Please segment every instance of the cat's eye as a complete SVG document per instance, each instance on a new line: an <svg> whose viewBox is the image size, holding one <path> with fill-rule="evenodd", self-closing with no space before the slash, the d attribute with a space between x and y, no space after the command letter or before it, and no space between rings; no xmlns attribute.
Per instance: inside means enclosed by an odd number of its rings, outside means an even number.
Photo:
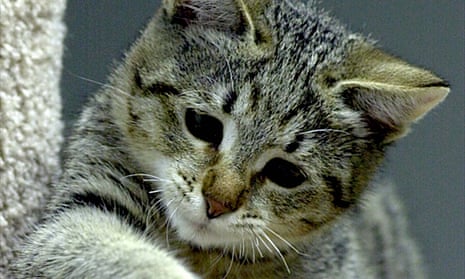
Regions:
<svg viewBox="0 0 465 279"><path fill-rule="evenodd" d="M261 173L273 182L282 187L289 188L293 188L298 186L302 184L306 179L306 177L302 170L294 164L290 162L280 158L273 158L266 164Z"/></svg>
<svg viewBox="0 0 465 279"><path fill-rule="evenodd" d="M216 147L220 145L222 141L223 135L223 125L221 121L216 118L209 115L196 112L194 109L188 108L185 114L185 123L188 130L193 136L203 141L210 143Z"/></svg>

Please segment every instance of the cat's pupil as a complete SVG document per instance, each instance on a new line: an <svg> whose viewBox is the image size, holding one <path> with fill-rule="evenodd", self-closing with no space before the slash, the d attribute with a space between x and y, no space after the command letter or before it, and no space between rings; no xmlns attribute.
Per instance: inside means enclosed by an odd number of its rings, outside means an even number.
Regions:
<svg viewBox="0 0 465 279"><path fill-rule="evenodd" d="M261 173L273 182L282 187L289 188L293 188L298 186L302 184L306 179L306 177L301 170L301 169L294 164L290 162L280 158L273 158L266 164Z"/></svg>
<svg viewBox="0 0 465 279"><path fill-rule="evenodd" d="M194 109L188 108L185 114L185 120L186 126L189 132L195 137L203 141L207 142L211 144L215 147L217 147L221 144L223 136L223 125L221 121L216 118L206 114L196 112Z"/></svg>

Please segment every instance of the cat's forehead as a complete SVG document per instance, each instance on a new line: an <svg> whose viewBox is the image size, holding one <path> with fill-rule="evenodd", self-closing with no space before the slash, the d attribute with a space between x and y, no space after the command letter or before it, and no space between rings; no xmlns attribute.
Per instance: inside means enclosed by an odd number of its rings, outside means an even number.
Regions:
<svg viewBox="0 0 465 279"><path fill-rule="evenodd" d="M269 84L275 85L281 94L290 93L297 88L306 88L310 89L318 71L329 64L336 65L341 63L344 58L348 42L357 37L348 33L341 25L337 24L330 18L311 7L302 10L297 10L285 1L281 3L270 7L263 16L266 18L266 25L262 27L269 38L263 44L257 44L244 38L232 37L223 33L194 27L185 33L184 52L177 63L187 69L187 76L196 72L198 76L208 77L213 80L220 81L229 80L237 83L246 82L254 82L262 86ZM285 20L291 16L294 20Z"/></svg>
<svg viewBox="0 0 465 279"><path fill-rule="evenodd" d="M185 53L178 60L178 65L189 70L177 72L184 73L184 78L190 80L185 84L191 84L208 93L198 95L210 101L217 100L223 109L231 110L234 104L252 106L251 111L259 111L263 115L271 115L282 114L284 119L288 118L297 111L309 111L309 107L323 98L320 93L315 83L319 71L329 64L341 63L344 50L344 45L349 37L342 28L331 26L325 17L312 14L298 13L291 8L280 7L277 11L270 10L267 14L271 38L267 45L262 46L252 45L250 42L215 33L201 32L197 29L186 37ZM289 21L283 21L282 18L287 16L297 17L301 20Z"/></svg>
<svg viewBox="0 0 465 279"><path fill-rule="evenodd" d="M299 61L303 61L309 67L314 67L332 58L341 50L349 39L354 37L344 27L335 20L330 17L324 12L311 5L307 6L303 6L298 9L287 1L283 1L266 12L265 16L267 20L267 28L271 31L273 48L277 57L282 57L283 61L291 58Z"/></svg>

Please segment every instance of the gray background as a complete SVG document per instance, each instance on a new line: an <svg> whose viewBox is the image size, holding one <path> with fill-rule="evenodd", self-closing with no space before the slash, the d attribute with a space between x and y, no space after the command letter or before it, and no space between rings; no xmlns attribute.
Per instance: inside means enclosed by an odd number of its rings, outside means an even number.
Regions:
<svg viewBox="0 0 465 279"><path fill-rule="evenodd" d="M432 278L465 278L464 269L465 205L464 180L465 155L464 148L464 91L464 49L465 45L464 26L464 1L403 0L385 1L366 0L354 1L323 0L320 4L353 30L372 35L385 50L414 64L428 68L450 82L453 91L445 101L416 126L408 137L401 140L389 153L383 172L396 183L409 214L410 227L422 250ZM128 1L102 0L98 1L82 0L69 0L66 18L68 29L62 84L65 121L69 124L76 119L86 98L101 86L79 77L104 82L113 65L118 61L158 6L159 1L148 0Z"/></svg>

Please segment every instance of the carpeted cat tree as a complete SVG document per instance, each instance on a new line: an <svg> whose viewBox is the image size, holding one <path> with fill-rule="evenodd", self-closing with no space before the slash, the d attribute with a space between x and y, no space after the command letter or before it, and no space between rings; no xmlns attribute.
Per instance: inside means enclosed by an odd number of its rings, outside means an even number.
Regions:
<svg viewBox="0 0 465 279"><path fill-rule="evenodd" d="M66 0L0 0L0 278L8 278L7 267L14 259L14 250L21 236L32 228L31 224L36 221L47 197L49 184L59 172L59 150L62 140L61 100L59 93L59 83L62 65L63 41L66 28L62 20L65 8Z"/></svg>

